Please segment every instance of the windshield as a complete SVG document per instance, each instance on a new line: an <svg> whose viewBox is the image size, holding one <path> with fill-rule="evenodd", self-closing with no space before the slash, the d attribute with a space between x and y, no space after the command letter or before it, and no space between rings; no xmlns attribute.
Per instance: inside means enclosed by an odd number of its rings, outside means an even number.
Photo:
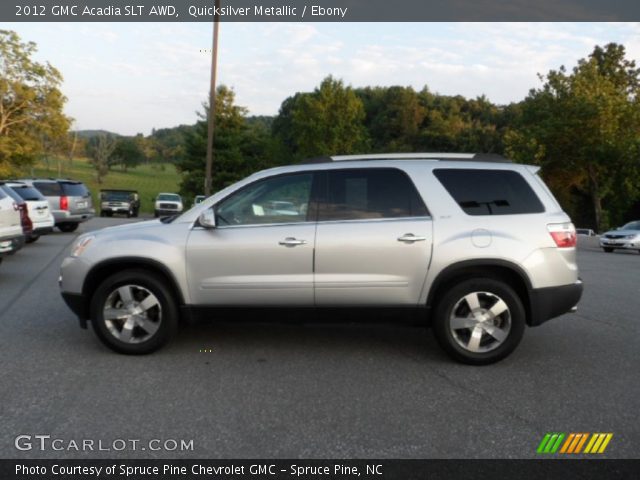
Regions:
<svg viewBox="0 0 640 480"><path fill-rule="evenodd" d="M640 221L634 221L628 223L622 227L621 226L621 230L640 230Z"/></svg>
<svg viewBox="0 0 640 480"><path fill-rule="evenodd" d="M181 201L181 197L179 195L175 194L159 194L157 198L158 201L168 201L179 202Z"/></svg>
<svg viewBox="0 0 640 480"><path fill-rule="evenodd" d="M46 199L38 190L32 187L24 185L26 186L16 186L12 187L14 191L18 193L24 200L29 201L42 201Z"/></svg>
<svg viewBox="0 0 640 480"><path fill-rule="evenodd" d="M132 198L133 194L129 192L102 192L102 196L103 200L110 201L128 201Z"/></svg>

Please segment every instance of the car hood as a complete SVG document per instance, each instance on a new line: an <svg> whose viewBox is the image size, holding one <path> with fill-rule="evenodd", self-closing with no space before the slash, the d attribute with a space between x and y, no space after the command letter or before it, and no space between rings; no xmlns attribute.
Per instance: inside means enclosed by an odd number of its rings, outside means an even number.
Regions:
<svg viewBox="0 0 640 480"><path fill-rule="evenodd" d="M158 228L160 228L165 225L158 219L144 221L103 228L89 233L95 235L108 235L114 233L120 233L124 231L128 232L133 231L138 231L148 229L152 230Z"/></svg>
<svg viewBox="0 0 640 480"><path fill-rule="evenodd" d="M608 231L603 234L604 235L640 235L640 230L611 230L613 231Z"/></svg>

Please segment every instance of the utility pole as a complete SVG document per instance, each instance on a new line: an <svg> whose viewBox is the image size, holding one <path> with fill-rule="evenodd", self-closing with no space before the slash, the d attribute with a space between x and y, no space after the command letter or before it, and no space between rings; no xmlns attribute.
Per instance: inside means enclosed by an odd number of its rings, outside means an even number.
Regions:
<svg viewBox="0 0 640 480"><path fill-rule="evenodd" d="M210 91L208 123L207 148L204 192L207 197L212 194L212 177L213 155L213 148L215 117L216 83L217 64L218 42L219 22L220 20L218 12L220 7L220 0L215 0L215 9L213 27L212 62L211 63Z"/></svg>

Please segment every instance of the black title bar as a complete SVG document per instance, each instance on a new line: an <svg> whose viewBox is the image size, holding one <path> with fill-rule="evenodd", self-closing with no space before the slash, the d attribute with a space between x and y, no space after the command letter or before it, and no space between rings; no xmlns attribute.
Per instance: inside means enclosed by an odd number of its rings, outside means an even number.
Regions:
<svg viewBox="0 0 640 480"><path fill-rule="evenodd" d="M368 460L263 460L59 460L0 460L0 477L4 480L16 479L23 480L96 480L193 480L231 479L236 480L308 480L312 479L337 480L431 480L494 479L546 480L635 479L640 477L640 460L597 460L593 459L557 460Z"/></svg>
<svg viewBox="0 0 640 480"><path fill-rule="evenodd" d="M220 21L252 22L256 21L275 22L421 22L466 21L499 22L507 21L640 21L640 2L634 0L392 0L221 0L219 10L214 7L215 0L1 0L0 5L0 21L7 22L211 22L217 16Z"/></svg>

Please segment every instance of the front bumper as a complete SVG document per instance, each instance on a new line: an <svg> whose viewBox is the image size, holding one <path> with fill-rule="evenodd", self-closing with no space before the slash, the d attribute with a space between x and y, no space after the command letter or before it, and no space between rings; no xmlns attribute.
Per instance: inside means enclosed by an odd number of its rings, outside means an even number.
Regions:
<svg viewBox="0 0 640 480"><path fill-rule="evenodd" d="M531 304L529 323L530 326L537 326L551 319L576 310L579 301L582 295L583 289L583 283L579 278L574 284L536 289L531 290L530 298Z"/></svg>
<svg viewBox="0 0 640 480"><path fill-rule="evenodd" d="M178 210L164 209L157 209L156 208L155 213L161 216L165 216L176 215L181 213L183 212Z"/></svg>
<svg viewBox="0 0 640 480"><path fill-rule="evenodd" d="M619 239L615 240L611 240L602 238L600 240L600 245L602 248L627 249L640 250L640 241L636 240L624 240Z"/></svg>
<svg viewBox="0 0 640 480"><path fill-rule="evenodd" d="M88 313L87 308L87 303L84 295L80 294L65 292L61 292L63 299L67 305L78 318L82 328L87 328Z"/></svg>

